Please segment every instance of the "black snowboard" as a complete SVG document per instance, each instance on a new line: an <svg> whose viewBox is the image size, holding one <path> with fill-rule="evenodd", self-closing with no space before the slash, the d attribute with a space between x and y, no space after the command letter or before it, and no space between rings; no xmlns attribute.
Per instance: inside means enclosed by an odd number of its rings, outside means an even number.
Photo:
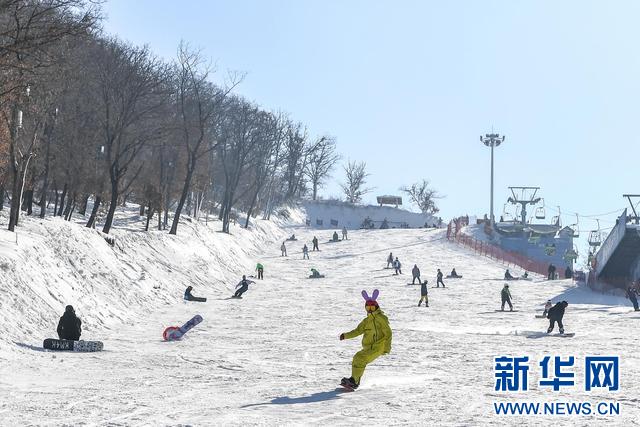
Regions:
<svg viewBox="0 0 640 427"><path fill-rule="evenodd" d="M450 279L454 279L461 278L464 276L458 275L460 276L455 276L447 275L446 278Z"/></svg>
<svg viewBox="0 0 640 427"><path fill-rule="evenodd" d="M207 300L207 298L201 297L192 297L187 300L187 301L202 302L206 302Z"/></svg>
<svg viewBox="0 0 640 427"><path fill-rule="evenodd" d="M82 340L78 341L54 339L49 338L44 340L43 344L43 348L51 350L64 351L87 352L92 352L101 351L103 348L103 343L99 341L84 341Z"/></svg>

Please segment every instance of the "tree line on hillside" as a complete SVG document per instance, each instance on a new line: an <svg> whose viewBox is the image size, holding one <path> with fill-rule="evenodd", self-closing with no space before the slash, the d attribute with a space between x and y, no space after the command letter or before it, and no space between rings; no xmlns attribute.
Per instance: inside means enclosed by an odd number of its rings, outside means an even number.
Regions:
<svg viewBox="0 0 640 427"><path fill-rule="evenodd" d="M0 0L0 210L7 195L10 201L9 230L14 231L21 214L45 216L50 211L69 220L75 211L88 216L86 227L94 227L100 214L104 233L110 232L117 206L131 200L140 204L140 214L147 214L147 230L154 217L159 229L168 229L175 235L182 213L198 218L202 213L216 213L222 222L223 231L228 232L235 211L247 212L247 221L260 213L267 219L278 204L309 194L314 198L339 158L334 137L311 138L304 125L279 112L267 111L233 93L243 75L227 72L219 85L212 82L218 74L200 52L183 43L178 46L176 58L169 62L161 60L146 47L135 46L103 33L100 29L101 12L95 2L80 0Z"/></svg>
<svg viewBox="0 0 640 427"><path fill-rule="evenodd" d="M333 136L310 137L305 125L280 112L267 111L233 92L244 77L238 73L219 73L199 51L182 42L173 61L160 60L148 47L136 46L104 33L100 27L102 17L99 3L91 0L0 0L0 210L10 200L8 229L14 232L21 215L57 215L69 220L75 212L87 217L86 227L95 227L99 218L104 233L110 233L117 207L130 201L140 204L140 215L146 215L146 224L176 235L181 215L218 215L225 233L238 211L246 213L245 228L258 214L268 219L277 205L304 197L315 199L340 158ZM347 201L358 203L367 191L365 163L349 162L344 166L346 178L343 188Z"/></svg>

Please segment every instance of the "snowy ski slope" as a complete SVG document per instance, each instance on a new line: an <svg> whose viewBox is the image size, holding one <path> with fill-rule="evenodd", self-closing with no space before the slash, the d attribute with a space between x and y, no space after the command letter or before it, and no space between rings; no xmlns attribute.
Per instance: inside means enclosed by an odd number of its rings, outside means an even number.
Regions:
<svg viewBox="0 0 640 427"><path fill-rule="evenodd" d="M131 305L123 323L93 321L90 314L99 308L77 307L86 325L84 337L102 339L106 351L93 354L56 353L39 350L42 337L54 336L56 312L29 331L13 331L6 324L3 332L12 336L0 350L3 368L0 378L0 425L514 425L518 424L637 425L640 363L636 349L640 317L624 299L599 295L576 287L569 281L511 282L516 313L494 312L499 307L504 267L446 241L440 230L381 230L349 232L350 241L326 244L330 233L296 228L270 232L272 237L295 233L299 240L287 243L289 257L280 257L279 242L265 240L259 244L246 237L255 249L237 249L243 265L260 261L265 265L265 280L252 285L242 300L228 299L242 271L219 274L226 282L206 285L205 262L230 249L201 243L226 238L218 233L172 243L176 252L157 261L149 250L138 253L133 242L128 257L147 256L148 275L163 283L162 304L150 304L148 290L141 295L142 311L135 308L138 301L128 294L109 295L102 281L98 290L106 305L122 297ZM557 399L587 401L618 400L622 414L616 417L500 417L493 415L493 401L504 400L505 394L494 391L493 357L502 355L529 356L534 362L546 355L577 356L593 355L621 355L621 390L614 394L602 391L587 393L580 387L558 394L532 386L530 391L505 396L512 400L552 401ZM338 335L355 327L365 315L360 290L380 289L379 305L389 317L394 335L391 355L381 357L367 368L359 391L344 394L337 386L341 377L350 375L351 356L360 348L359 338L340 342ZM565 318L566 332L576 332L574 339L542 336L548 321L534 318L549 298L570 302ZM454 266L464 279L446 280L447 289L430 289L430 308L418 307L419 286L408 286L414 262L434 286L436 267L447 274ZM199 278L194 294L209 298L208 303L187 303L180 300L186 281L164 290L171 273L162 270L188 267L196 270L183 276ZM164 327L183 323L197 313L205 319L180 342L162 342L161 335ZM383 266L390 251L402 261L404 275L395 276ZM302 260L302 243L308 243L316 232L322 252L310 252L311 260ZM324 280L306 279L312 266L327 276ZM4 324L18 313L2 318ZM118 314L123 309L104 307ZM87 273L100 267L87 265ZM529 383L538 381L534 371ZM109 262L125 262L121 256Z"/></svg>

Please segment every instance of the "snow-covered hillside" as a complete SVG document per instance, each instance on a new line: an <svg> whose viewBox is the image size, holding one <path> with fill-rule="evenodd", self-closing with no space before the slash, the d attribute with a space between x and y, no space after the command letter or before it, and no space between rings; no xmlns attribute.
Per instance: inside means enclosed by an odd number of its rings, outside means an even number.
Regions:
<svg viewBox="0 0 640 427"><path fill-rule="evenodd" d="M319 231L294 228L299 241L288 243L289 257L281 257L278 238L293 230L262 222L263 233L236 231L234 237L187 227L179 238L143 233L120 234L115 250L104 244L99 235L53 221L29 226L33 231L9 264L12 277L31 260L38 267L16 285L26 296L2 283L3 367L0 389L0 424L135 425L496 425L600 424L627 425L637 424L640 360L636 347L639 317L625 300L592 293L567 281L512 282L511 287L517 313L498 312L504 267L447 241L443 230L365 230L349 232L350 240L329 244L319 235L321 252L310 252L311 260L302 260L301 247ZM623 406L618 417L499 417L492 414L492 402L506 397L494 390L493 358L500 355L527 356L536 361L545 356L621 355L621 390L615 393L581 391L582 378L576 378L576 390L557 393L531 386L530 392L507 395L508 399L601 401L616 400ZM380 289L379 305L389 317L394 334L391 354L374 361L366 370L359 390L345 394L337 386L341 377L350 375L351 356L360 349L359 339L338 341L339 334L354 328L365 315L360 290ZM54 335L55 319L66 302L73 302L86 325L86 338L100 338L105 344L104 352L87 354L45 352L39 348L42 338ZM464 278L446 281L447 289L430 289L430 308L418 307L419 287L407 285L414 262L418 264L424 277L434 284L436 267L446 272L455 267ZM547 299L569 301L564 326L575 338L546 337L547 320L534 318ZM242 271L250 273L256 260L265 264L265 279L251 286L242 300L228 299ZM180 342L163 342L160 335L165 326L180 324L198 313L205 319ZM195 294L209 297L208 303L184 303L180 296L185 285L196 284ZM384 266L389 251L403 262L403 275L395 276ZM34 320L30 331L14 331L7 323L22 325L21 315ZM52 283L36 295L27 284L27 278ZM307 280L311 266L327 276L324 280ZM53 262L55 251L62 250L60 263ZM96 296L75 296L79 290ZM539 379L532 370L531 384Z"/></svg>

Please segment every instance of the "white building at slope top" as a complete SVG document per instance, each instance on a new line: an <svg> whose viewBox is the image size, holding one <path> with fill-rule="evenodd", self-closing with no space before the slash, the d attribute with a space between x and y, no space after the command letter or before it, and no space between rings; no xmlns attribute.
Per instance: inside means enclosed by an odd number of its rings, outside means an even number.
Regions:
<svg viewBox="0 0 640 427"><path fill-rule="evenodd" d="M333 201L306 201L302 203L306 211L306 220L308 226L321 229L340 229L344 226L348 229L360 229L367 218L369 218L375 229L379 229L386 219L389 228L412 228L433 227L439 224L440 219L432 215L407 211L402 209L387 206L363 205L356 205L345 202Z"/></svg>

